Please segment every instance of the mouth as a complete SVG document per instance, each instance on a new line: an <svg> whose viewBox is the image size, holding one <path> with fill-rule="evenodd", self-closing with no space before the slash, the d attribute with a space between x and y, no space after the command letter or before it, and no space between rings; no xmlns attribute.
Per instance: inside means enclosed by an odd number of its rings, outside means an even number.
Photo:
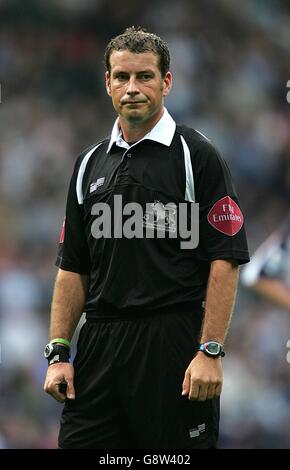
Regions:
<svg viewBox="0 0 290 470"><path fill-rule="evenodd" d="M144 101L127 101L122 103L124 104L122 105L128 105L126 104L130 105L143 104L146 102Z"/></svg>

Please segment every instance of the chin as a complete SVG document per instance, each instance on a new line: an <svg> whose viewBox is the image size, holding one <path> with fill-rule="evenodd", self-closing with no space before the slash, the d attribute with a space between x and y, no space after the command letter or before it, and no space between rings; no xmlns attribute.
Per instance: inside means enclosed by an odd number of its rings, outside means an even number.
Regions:
<svg viewBox="0 0 290 470"><path fill-rule="evenodd" d="M124 116L127 121L143 121L145 118L145 116L141 113L137 111L135 112L128 113L126 116Z"/></svg>

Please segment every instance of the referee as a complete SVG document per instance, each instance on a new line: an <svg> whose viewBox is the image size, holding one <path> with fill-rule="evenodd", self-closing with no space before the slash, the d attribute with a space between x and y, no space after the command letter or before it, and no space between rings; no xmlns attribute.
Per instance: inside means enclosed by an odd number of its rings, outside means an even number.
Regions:
<svg viewBox="0 0 290 470"><path fill-rule="evenodd" d="M50 342L45 348L48 368L44 389L57 400L65 403L61 419L59 448L145 448L168 449L217 448L219 424L219 398L222 387L222 365L223 347L235 299L238 276L238 265L249 261L243 217L226 163L209 140L198 132L183 125L177 125L164 107L164 99L171 90L170 55L167 45L161 38L140 28L130 27L122 34L112 39L106 49L106 88L118 116L109 138L100 141L82 153L76 162L68 193L65 221L62 230L57 261L58 269L51 310ZM83 310L87 317L79 336L76 355L73 364L69 362L70 342Z"/></svg>

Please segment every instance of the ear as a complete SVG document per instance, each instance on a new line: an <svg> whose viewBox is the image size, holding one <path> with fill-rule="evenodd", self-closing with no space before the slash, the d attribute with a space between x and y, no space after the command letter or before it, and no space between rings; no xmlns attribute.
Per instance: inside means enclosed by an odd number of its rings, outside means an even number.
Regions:
<svg viewBox="0 0 290 470"><path fill-rule="evenodd" d="M171 72L168 71L163 79L163 89L162 93L164 97L168 95L171 89L172 85L172 76Z"/></svg>
<svg viewBox="0 0 290 470"><path fill-rule="evenodd" d="M110 75L108 71L106 71L105 76L105 80L107 93L110 97L111 95L111 90Z"/></svg>

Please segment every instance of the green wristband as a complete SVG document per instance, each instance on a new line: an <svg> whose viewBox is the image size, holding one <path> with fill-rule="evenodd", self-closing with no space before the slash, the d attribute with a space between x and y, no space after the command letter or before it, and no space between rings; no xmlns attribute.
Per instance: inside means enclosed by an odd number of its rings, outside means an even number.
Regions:
<svg viewBox="0 0 290 470"><path fill-rule="evenodd" d="M66 339L62 338L55 338L50 341L51 344L58 343L62 344L68 347L69 349L71 346L71 342Z"/></svg>

